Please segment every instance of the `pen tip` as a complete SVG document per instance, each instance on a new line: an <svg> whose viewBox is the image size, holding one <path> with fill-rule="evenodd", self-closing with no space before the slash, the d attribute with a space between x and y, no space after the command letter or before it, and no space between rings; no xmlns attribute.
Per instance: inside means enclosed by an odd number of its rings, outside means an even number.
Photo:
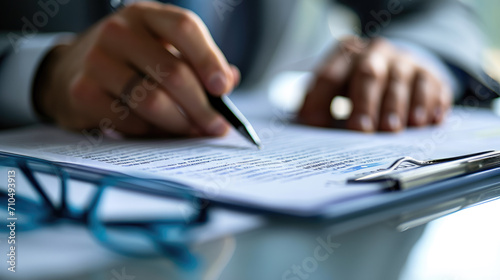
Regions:
<svg viewBox="0 0 500 280"><path fill-rule="evenodd" d="M259 140L258 142L256 139L252 139L254 140L252 141L254 145L259 149L257 150L262 150L262 145Z"/></svg>

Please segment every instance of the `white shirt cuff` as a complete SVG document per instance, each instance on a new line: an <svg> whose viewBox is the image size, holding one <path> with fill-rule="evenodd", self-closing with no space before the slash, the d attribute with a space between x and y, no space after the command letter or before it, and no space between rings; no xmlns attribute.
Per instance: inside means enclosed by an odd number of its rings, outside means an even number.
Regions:
<svg viewBox="0 0 500 280"><path fill-rule="evenodd" d="M17 46L15 52L12 48L0 63L0 126L5 126L10 127L31 124L39 121L32 100L32 90L37 72L39 66L46 54L58 43L62 40L62 37L66 37L70 34L64 33L58 33L56 34L43 34L24 40Z"/></svg>

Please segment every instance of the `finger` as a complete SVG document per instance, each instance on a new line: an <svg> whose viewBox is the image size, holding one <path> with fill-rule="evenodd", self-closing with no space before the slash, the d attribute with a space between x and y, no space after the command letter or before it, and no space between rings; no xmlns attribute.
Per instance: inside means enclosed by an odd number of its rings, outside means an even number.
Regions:
<svg viewBox="0 0 500 280"><path fill-rule="evenodd" d="M142 23L145 29L151 32L157 37L173 45L193 67L201 79L206 88L212 93L218 95L229 92L234 84L234 78L226 59L213 40L208 30L200 18L192 12L172 5L163 5L155 3L149 3L147 4L133 5L131 9L135 16L139 17L139 23Z"/></svg>
<svg viewBox="0 0 500 280"><path fill-rule="evenodd" d="M299 113L299 117L302 122L310 125L327 127L331 125L332 121L331 110L331 104L334 97L341 94L342 89L345 87L348 75L351 71L354 53L347 50L340 46L336 50L334 54L319 70L316 76L313 86L309 89Z"/></svg>
<svg viewBox="0 0 500 280"><path fill-rule="evenodd" d="M368 51L359 58L353 74L349 84L349 96L353 104L353 110L350 117L347 122L347 128L367 132L372 132L378 127L379 113L384 91L389 73L390 54L388 52L389 45L384 40L377 40L372 42Z"/></svg>
<svg viewBox="0 0 500 280"><path fill-rule="evenodd" d="M118 114L112 108L117 108L114 104L115 100L108 95L96 81L84 75L79 75L72 84L70 92L73 98L75 109L81 111L77 114L73 114L79 116L77 119L63 120L72 123L63 123L62 125L68 127L73 127L79 130L94 128L100 128L104 133L104 130L118 131L127 135L142 135L147 134L152 127L129 110L125 118L123 114ZM129 108L124 107L119 109L126 110Z"/></svg>
<svg viewBox="0 0 500 280"><path fill-rule="evenodd" d="M231 70L233 74L234 80L233 87L237 87L239 84L241 80L241 74L238 68L234 65L230 65Z"/></svg>
<svg viewBox="0 0 500 280"><path fill-rule="evenodd" d="M412 96L411 101L409 121L409 125L414 126L423 126L432 123L434 116L434 109L438 103L439 91L438 87L436 83L430 75L430 74L423 70L419 70L416 75L414 83Z"/></svg>
<svg viewBox="0 0 500 280"><path fill-rule="evenodd" d="M225 134L228 130L229 126L222 116L213 109L209 103L204 90L197 77L189 65L169 52L149 36L142 34L129 32L126 28L119 27L115 32L114 38L103 38L105 47L109 52L113 53L121 59L132 64L136 68L156 81L168 93L170 97L176 104L180 106L190 121L203 131L205 134L217 136ZM113 39L118 39L121 44L127 45L127 48L117 48L116 43Z"/></svg>
<svg viewBox="0 0 500 280"><path fill-rule="evenodd" d="M146 77L142 78L135 70L124 64L117 61L102 51L94 50L92 54L88 56L88 60L86 66L87 73L91 76L108 92L113 96L116 101L114 106L117 107L123 102L122 98L122 94L127 94L127 106L143 119L170 134L179 135L187 135L192 134L193 126L179 110L175 103L168 96L157 83Z"/></svg>
<svg viewBox="0 0 500 280"><path fill-rule="evenodd" d="M434 116L433 123L438 124L442 122L445 118L447 113L449 110L451 106L452 100L452 93L450 87L443 82L443 83L440 84L439 89L439 93L440 93L437 99L437 103L434 112Z"/></svg>
<svg viewBox="0 0 500 280"><path fill-rule="evenodd" d="M413 84L414 65L403 57L398 57L392 61L390 68L389 80L386 87L386 92L383 99L380 115L379 129L383 131L400 131L406 126L410 100L410 95Z"/></svg>

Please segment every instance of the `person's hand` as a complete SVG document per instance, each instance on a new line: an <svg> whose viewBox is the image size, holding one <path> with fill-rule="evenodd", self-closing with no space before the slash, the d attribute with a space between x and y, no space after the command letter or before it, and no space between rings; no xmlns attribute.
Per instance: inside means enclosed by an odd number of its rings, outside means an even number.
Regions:
<svg viewBox="0 0 500 280"><path fill-rule="evenodd" d="M368 41L353 36L347 38L339 44L335 51L318 70L314 81L307 94L299 114L299 119L306 124L327 127L332 126L333 122L330 108L333 98L340 95L349 97L353 105L353 110L345 125L349 129L371 132L376 130L389 131L398 131L403 129L407 126L424 126L441 122L451 105L452 99L451 91L448 85L434 73L414 59L412 55L397 49L387 41L379 38Z"/></svg>
<svg viewBox="0 0 500 280"><path fill-rule="evenodd" d="M63 127L75 130L81 130L98 128L115 130L126 135L138 135L163 133L169 135L223 135L229 127L223 117L211 107L207 100L204 89L216 97L230 92L239 81L239 73L235 66L229 64L214 42L206 27L198 17L191 12L174 6L150 2L142 2L124 8L118 12L107 17L66 45L59 45L51 51L38 71L37 84L34 93L34 100L39 111Z"/></svg>

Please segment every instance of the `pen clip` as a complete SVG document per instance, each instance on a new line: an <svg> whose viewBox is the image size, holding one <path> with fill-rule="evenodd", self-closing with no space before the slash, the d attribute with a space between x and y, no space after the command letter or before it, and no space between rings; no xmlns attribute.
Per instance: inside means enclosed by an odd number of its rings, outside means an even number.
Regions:
<svg viewBox="0 0 500 280"><path fill-rule="evenodd" d="M447 165L440 165L441 168L436 169L436 174L440 173L440 176L436 176L436 181L453 177L458 175L467 174L490 168L495 167L500 165L500 151L486 151L483 152L454 157L431 160L424 161L415 159L411 157L404 157L397 160L387 168L374 173L356 178L349 179L347 183L366 183L383 182L388 183L388 186L399 188L403 181L407 181L410 182L419 180L418 175L425 176L433 176L432 172L426 172L421 174L407 173L411 175L409 179L404 176L405 172L414 171L426 166L442 164L449 164ZM417 168L398 173L394 172L405 163L410 163L417 166ZM427 179L422 181L428 183L433 181L431 180Z"/></svg>

